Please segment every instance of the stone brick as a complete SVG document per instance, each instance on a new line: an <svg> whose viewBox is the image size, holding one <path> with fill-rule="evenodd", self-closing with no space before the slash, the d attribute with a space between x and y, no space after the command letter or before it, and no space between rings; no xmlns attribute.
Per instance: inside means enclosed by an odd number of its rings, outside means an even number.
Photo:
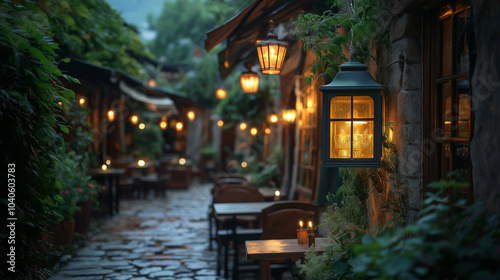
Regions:
<svg viewBox="0 0 500 280"><path fill-rule="evenodd" d="M418 179L409 179L407 180L408 184L407 187L408 201L408 205L410 210L421 210L422 208L422 202L423 194L422 181L419 177Z"/></svg>
<svg viewBox="0 0 500 280"><path fill-rule="evenodd" d="M422 123L422 105L423 99L421 93L416 91L401 91L397 96L397 119L404 124L411 123Z"/></svg>
<svg viewBox="0 0 500 280"><path fill-rule="evenodd" d="M420 91L422 87L422 69L421 64L417 63L413 64L405 64L404 71L402 79L402 90L407 91Z"/></svg>
<svg viewBox="0 0 500 280"><path fill-rule="evenodd" d="M403 145L403 149L399 150L398 149L399 171L400 169L401 176L411 178L419 178L422 174L422 165L421 161L422 157L422 152L419 146L413 145Z"/></svg>
<svg viewBox="0 0 500 280"><path fill-rule="evenodd" d="M401 138L404 143L409 144L413 144L418 145L423 142L422 141L422 128L420 124L417 124L414 123L410 124L406 124L402 125L399 129L401 130Z"/></svg>

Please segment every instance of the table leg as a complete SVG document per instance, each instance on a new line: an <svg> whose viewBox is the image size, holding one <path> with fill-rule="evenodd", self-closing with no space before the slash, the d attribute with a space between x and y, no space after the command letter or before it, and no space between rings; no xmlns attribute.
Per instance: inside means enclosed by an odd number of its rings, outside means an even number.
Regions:
<svg viewBox="0 0 500 280"><path fill-rule="evenodd" d="M232 223L232 227L233 235L232 233L233 238L234 256L233 268L232 277L233 280L238 279L238 266L239 262L238 257L238 246L236 233L237 221L236 216L233 216Z"/></svg>
<svg viewBox="0 0 500 280"><path fill-rule="evenodd" d="M270 280L271 278L271 274L270 261L265 260L261 260L260 263L260 279L263 280Z"/></svg>

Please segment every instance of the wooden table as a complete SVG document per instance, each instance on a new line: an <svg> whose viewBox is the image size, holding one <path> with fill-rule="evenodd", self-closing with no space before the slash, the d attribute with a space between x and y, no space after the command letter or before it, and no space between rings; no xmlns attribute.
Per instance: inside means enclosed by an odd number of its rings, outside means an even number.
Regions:
<svg viewBox="0 0 500 280"><path fill-rule="evenodd" d="M272 240L265 240L245 241L245 249L247 260L260 260L260 278L263 280L271 279L270 268L270 261L275 260L285 260L290 266L294 265L291 259L296 259L303 258L306 252L310 250L307 245L298 244L297 239L276 239ZM332 244L331 240L328 238L315 238L315 248L316 252L321 253L325 251L326 247Z"/></svg>
<svg viewBox="0 0 500 280"><path fill-rule="evenodd" d="M304 257L304 254L309 251L308 245L298 244L297 239L274 239L272 240L265 240L245 241L245 248L247 259L252 260L266 260L287 259L300 258ZM315 238L315 248L316 252L320 253L324 252L326 247L333 243L328 238Z"/></svg>
<svg viewBox="0 0 500 280"><path fill-rule="evenodd" d="M108 211L111 217L113 214L113 201L114 201L116 213L119 214L119 199L121 191L120 192L119 179L120 175L125 174L125 169L110 168L103 170L100 168L93 169L89 169L86 173L96 179L103 178L105 184L109 185L108 206ZM113 188L113 181L115 182L114 184L116 192L115 195L113 193L112 186ZM114 200L113 197L114 196Z"/></svg>
<svg viewBox="0 0 500 280"><path fill-rule="evenodd" d="M275 199L275 191L279 189L275 188L267 187L258 187L258 191L262 194L265 200L271 200ZM280 198L286 196L286 194L280 191Z"/></svg>
<svg viewBox="0 0 500 280"><path fill-rule="evenodd" d="M142 175L146 175L148 169L153 166L155 165L155 161L149 160L147 160L143 166L139 166L137 162L137 161L130 163L129 166L130 169L134 169L141 170L142 174Z"/></svg>
<svg viewBox="0 0 500 280"><path fill-rule="evenodd" d="M263 209L275 203L273 202L243 202L239 203L213 203L214 213L216 217L232 217L232 222L233 240L236 240L236 217L239 215L259 215ZM234 258L232 278L237 280L238 272L238 243L233 241L234 251ZM223 276L227 279L227 274Z"/></svg>

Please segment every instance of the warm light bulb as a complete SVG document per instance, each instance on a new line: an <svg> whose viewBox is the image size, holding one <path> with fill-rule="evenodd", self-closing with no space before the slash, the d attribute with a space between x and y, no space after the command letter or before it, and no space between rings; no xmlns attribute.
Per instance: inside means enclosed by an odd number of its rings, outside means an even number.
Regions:
<svg viewBox="0 0 500 280"><path fill-rule="evenodd" d="M114 121L115 116L115 112L113 110L109 110L107 114L108 118L108 119L110 122Z"/></svg>
<svg viewBox="0 0 500 280"><path fill-rule="evenodd" d="M145 166L145 161L143 160L138 160L137 164L139 164L137 165L141 167Z"/></svg>
<svg viewBox="0 0 500 280"><path fill-rule="evenodd" d="M242 169L243 168L246 168L247 166L247 162L243 161L241 164Z"/></svg>
<svg viewBox="0 0 500 280"><path fill-rule="evenodd" d="M62 101L58 102L58 105L62 106L64 104L61 102Z"/></svg>
<svg viewBox="0 0 500 280"><path fill-rule="evenodd" d="M308 228L312 230L313 229L313 225L312 221L309 221L308 224Z"/></svg>
<svg viewBox="0 0 500 280"><path fill-rule="evenodd" d="M222 120L219 120L217 123L218 126L221 127L225 124L224 123Z"/></svg>
<svg viewBox="0 0 500 280"><path fill-rule="evenodd" d="M218 90L217 88L216 94L216 98L218 99L222 99L226 98L227 94L226 90L225 90L221 88L219 88Z"/></svg>
<svg viewBox="0 0 500 280"><path fill-rule="evenodd" d="M275 191L275 195L276 197L280 196L280 191L278 190Z"/></svg>
<svg viewBox="0 0 500 280"><path fill-rule="evenodd" d="M179 131L181 131L183 128L183 123L181 122L177 122L176 126L176 130Z"/></svg>
<svg viewBox="0 0 500 280"><path fill-rule="evenodd" d="M266 128L265 131L266 134L270 134L271 133L271 129L270 128Z"/></svg>
<svg viewBox="0 0 500 280"><path fill-rule="evenodd" d="M243 122L243 123L240 124L240 130L242 130L242 131L246 129L247 128L247 124Z"/></svg>
<svg viewBox="0 0 500 280"><path fill-rule="evenodd" d="M251 128L250 132L252 136L256 136L258 131L257 128Z"/></svg>
<svg viewBox="0 0 500 280"><path fill-rule="evenodd" d="M180 158L179 161L180 166L181 165L185 165L186 163L186 159L184 158Z"/></svg>
<svg viewBox="0 0 500 280"><path fill-rule="evenodd" d="M155 87L157 84L156 80L152 79L149 79L148 81L148 85L151 87Z"/></svg>
<svg viewBox="0 0 500 280"><path fill-rule="evenodd" d="M276 123L278 120L278 118L276 114L271 114L273 115L270 115L269 119L271 123Z"/></svg>
<svg viewBox="0 0 500 280"><path fill-rule="evenodd" d="M139 129L143 130L144 128L145 130L145 125L146 124L143 123L139 124Z"/></svg>
<svg viewBox="0 0 500 280"><path fill-rule="evenodd" d="M131 123L135 125L136 124L137 124L139 119L138 116L134 115L133 114L130 118Z"/></svg>
<svg viewBox="0 0 500 280"><path fill-rule="evenodd" d="M107 159L109 160L106 160L106 165L110 165L111 164L111 160Z"/></svg>
<svg viewBox="0 0 500 280"><path fill-rule="evenodd" d="M195 118L195 113L193 111L189 111L187 114L188 119L191 121L193 121Z"/></svg>
<svg viewBox="0 0 500 280"><path fill-rule="evenodd" d="M108 168L106 164L103 164L101 167L103 171L107 170L107 168Z"/></svg>
<svg viewBox="0 0 500 280"><path fill-rule="evenodd" d="M167 128L167 122L165 121L161 121L160 124L159 123L161 129L164 130Z"/></svg>
<svg viewBox="0 0 500 280"><path fill-rule="evenodd" d="M80 105L84 105L85 104L85 100L83 97L79 99L79 103Z"/></svg>

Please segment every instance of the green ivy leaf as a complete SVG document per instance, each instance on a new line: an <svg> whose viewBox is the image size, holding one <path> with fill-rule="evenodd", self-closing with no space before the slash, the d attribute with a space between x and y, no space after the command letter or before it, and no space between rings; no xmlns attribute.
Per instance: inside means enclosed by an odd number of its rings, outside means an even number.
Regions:
<svg viewBox="0 0 500 280"><path fill-rule="evenodd" d="M60 125L60 129L67 134L69 134L69 128L68 127L64 125Z"/></svg>

